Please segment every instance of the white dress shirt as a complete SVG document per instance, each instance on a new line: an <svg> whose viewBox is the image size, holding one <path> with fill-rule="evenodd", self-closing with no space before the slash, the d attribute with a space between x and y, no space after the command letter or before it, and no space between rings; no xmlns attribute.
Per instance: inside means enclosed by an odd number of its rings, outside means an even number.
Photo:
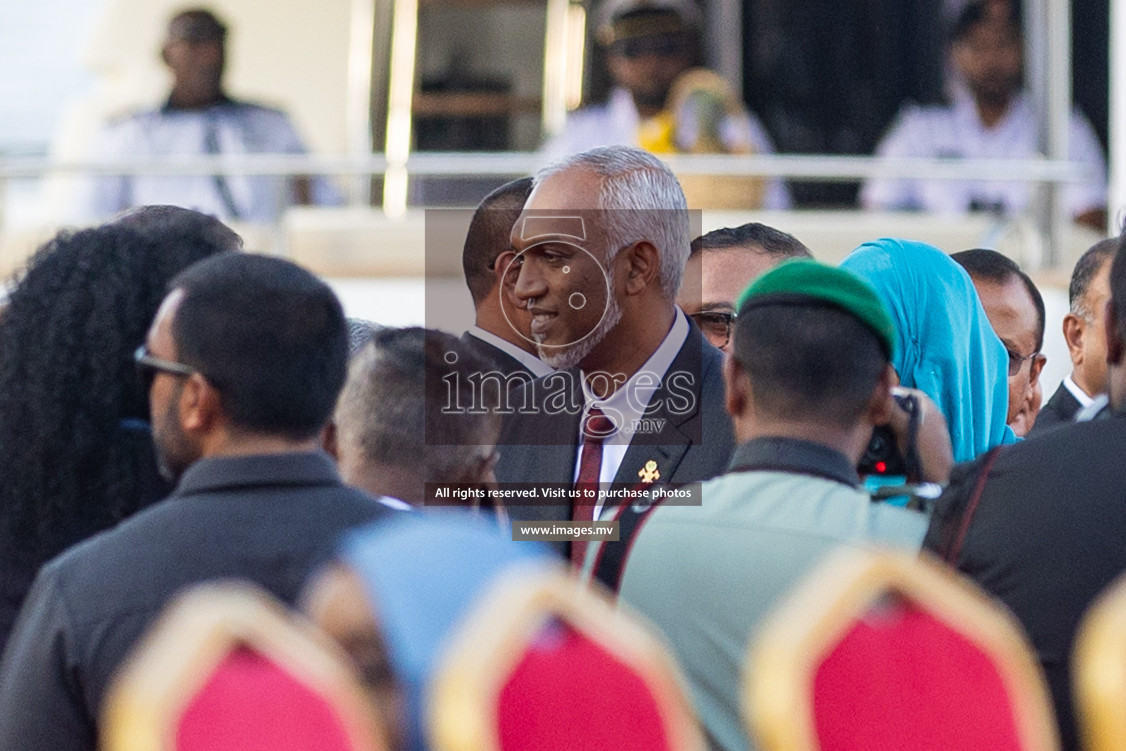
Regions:
<svg viewBox="0 0 1126 751"><path fill-rule="evenodd" d="M167 107L138 113L109 124L100 135L94 151L94 158L115 161L126 159L179 158L208 155L301 154L307 152L288 116L282 111L249 103L230 100L197 111ZM89 180L86 212L91 219L103 218L133 206L168 204L194 209L221 219L263 223L276 221L287 206L295 202L291 180L282 176L233 174L222 175L237 216L233 216L227 201L222 195L213 175L105 175ZM340 204L340 193L324 178L313 178L310 185L313 204ZM209 130L214 132L214 151L208 149Z"/></svg>
<svg viewBox="0 0 1126 751"><path fill-rule="evenodd" d="M1000 121L989 129L982 123L973 97L964 90L956 94L952 106L906 106L877 147L875 155L900 158L1034 158L1038 156L1036 117L1028 98L1022 93L1016 96ZM937 213L964 213L975 203L982 208L996 207L1004 214L1024 213L1029 207L1034 186L1029 183L997 180L941 180L881 178L867 181L859 195L862 206L869 209L919 209ZM1107 201L1106 168L1100 145L1092 128L1079 112L1073 111L1070 118L1069 159L1092 168L1093 177L1087 182L1064 185L1064 202L1072 216L1105 206Z"/></svg>
<svg viewBox="0 0 1126 751"><path fill-rule="evenodd" d="M1063 385L1079 403L1080 409L1090 407L1095 400L1095 397L1087 395L1083 389L1077 385L1069 374L1063 380Z"/></svg>
<svg viewBox="0 0 1126 751"><path fill-rule="evenodd" d="M532 373L537 378L553 373L554 369L532 354L492 333L474 325L467 330L468 334L493 346L517 360Z"/></svg>
<svg viewBox="0 0 1126 751"><path fill-rule="evenodd" d="M403 511L411 511L415 508L403 500L390 496L383 495L376 497L376 501L383 506L396 510Z"/></svg>
<svg viewBox="0 0 1126 751"><path fill-rule="evenodd" d="M627 451L640 419L645 413L653 395L660 386L669 368L686 341L689 330L687 319L680 309L676 308L674 321L666 337L646 362L620 387L606 399L600 399L591 392L587 383L587 374L580 373L585 405L579 431L579 445L574 468L573 481L577 483L581 459L582 429L591 407L598 407L615 426L615 431L603 440L599 482L606 485L613 482ZM601 495L594 508L593 519L599 519L604 504Z"/></svg>

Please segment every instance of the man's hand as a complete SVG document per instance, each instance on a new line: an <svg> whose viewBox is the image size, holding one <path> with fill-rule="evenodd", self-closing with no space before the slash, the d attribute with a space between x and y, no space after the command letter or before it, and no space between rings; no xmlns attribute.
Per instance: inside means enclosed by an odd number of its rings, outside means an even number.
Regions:
<svg viewBox="0 0 1126 751"><path fill-rule="evenodd" d="M897 386L892 392L898 396L912 396L916 398L918 412L915 444L921 476L917 478L908 478L914 481L929 482L945 485L948 481L953 462L952 446L946 421L936 404L922 391ZM896 402L889 425L897 439L897 446L902 456L907 456L911 415Z"/></svg>

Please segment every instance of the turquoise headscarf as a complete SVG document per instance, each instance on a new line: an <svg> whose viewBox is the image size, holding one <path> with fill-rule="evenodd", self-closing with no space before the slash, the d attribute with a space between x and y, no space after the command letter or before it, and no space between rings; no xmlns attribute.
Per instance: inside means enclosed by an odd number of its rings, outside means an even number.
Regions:
<svg viewBox="0 0 1126 751"><path fill-rule="evenodd" d="M497 576L520 564L549 565L558 559L546 548L536 543L514 542L494 524L453 510L440 512L395 515L392 519L348 534L342 542L338 557L360 577L373 607L395 677L404 691L407 709L406 726L408 747L413 751L426 749L423 727L425 693L442 650L451 633Z"/></svg>
<svg viewBox="0 0 1126 751"><path fill-rule="evenodd" d="M1017 440L1006 422L1008 409L1007 352L988 321L969 275L945 253L935 247L919 242L885 238L859 246L840 265L870 282L891 312L897 331L897 351L893 364L903 385L921 390L934 400L945 415L950 431L955 462L968 461L996 446Z"/></svg>

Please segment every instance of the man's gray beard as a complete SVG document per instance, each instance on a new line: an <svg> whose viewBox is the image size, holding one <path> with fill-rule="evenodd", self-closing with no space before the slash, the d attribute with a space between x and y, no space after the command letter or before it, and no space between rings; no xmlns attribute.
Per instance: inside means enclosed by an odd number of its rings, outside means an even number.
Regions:
<svg viewBox="0 0 1126 751"><path fill-rule="evenodd" d="M567 369L579 364L606 336L620 321L622 317L622 310L615 297L610 295L605 314L594 330L586 337L580 341L568 347L545 347L537 342L538 357L549 366L555 369Z"/></svg>

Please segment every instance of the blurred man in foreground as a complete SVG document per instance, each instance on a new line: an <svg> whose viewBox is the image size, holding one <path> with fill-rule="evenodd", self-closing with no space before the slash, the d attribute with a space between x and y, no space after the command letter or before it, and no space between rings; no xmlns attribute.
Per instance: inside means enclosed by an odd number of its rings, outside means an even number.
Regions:
<svg viewBox="0 0 1126 751"><path fill-rule="evenodd" d="M394 513L363 492L343 486L330 459L320 449L320 438L346 374L347 332L341 304L325 284L287 260L226 252L195 265L176 277L135 360L149 392L154 441L161 470L178 483L172 496L46 563L36 578L0 664L0 749L31 751L93 751L97 746L101 703L115 671L170 598L187 585L216 578L247 578L287 603L294 604L305 577L331 554L335 542L345 530Z"/></svg>
<svg viewBox="0 0 1126 751"><path fill-rule="evenodd" d="M433 495L451 486L486 491L495 485L496 442L500 427L500 416L491 409L482 409L481 377L492 370L492 365L450 334L421 328L383 329L354 357L334 414L335 444L332 448L345 482L375 495L394 507L432 503L450 505L455 499ZM469 498L466 505L480 505Z"/></svg>
<svg viewBox="0 0 1126 751"><path fill-rule="evenodd" d="M891 318L872 288L850 272L807 261L794 261L767 272L741 295L733 355L725 360L726 408L734 420L738 445L726 474L698 487L703 506L658 505L639 528L626 555L619 593L622 601L641 612L664 632L689 679L701 720L712 748L745 751L750 744L741 715L740 687L747 647L764 615L826 554L840 545L882 545L917 551L927 525L923 513L875 502L863 488L856 468L876 426L888 423L895 411L891 390L896 377L890 362L896 339ZM938 426L942 415L930 404L922 418ZM936 434L946 436L944 423Z"/></svg>

